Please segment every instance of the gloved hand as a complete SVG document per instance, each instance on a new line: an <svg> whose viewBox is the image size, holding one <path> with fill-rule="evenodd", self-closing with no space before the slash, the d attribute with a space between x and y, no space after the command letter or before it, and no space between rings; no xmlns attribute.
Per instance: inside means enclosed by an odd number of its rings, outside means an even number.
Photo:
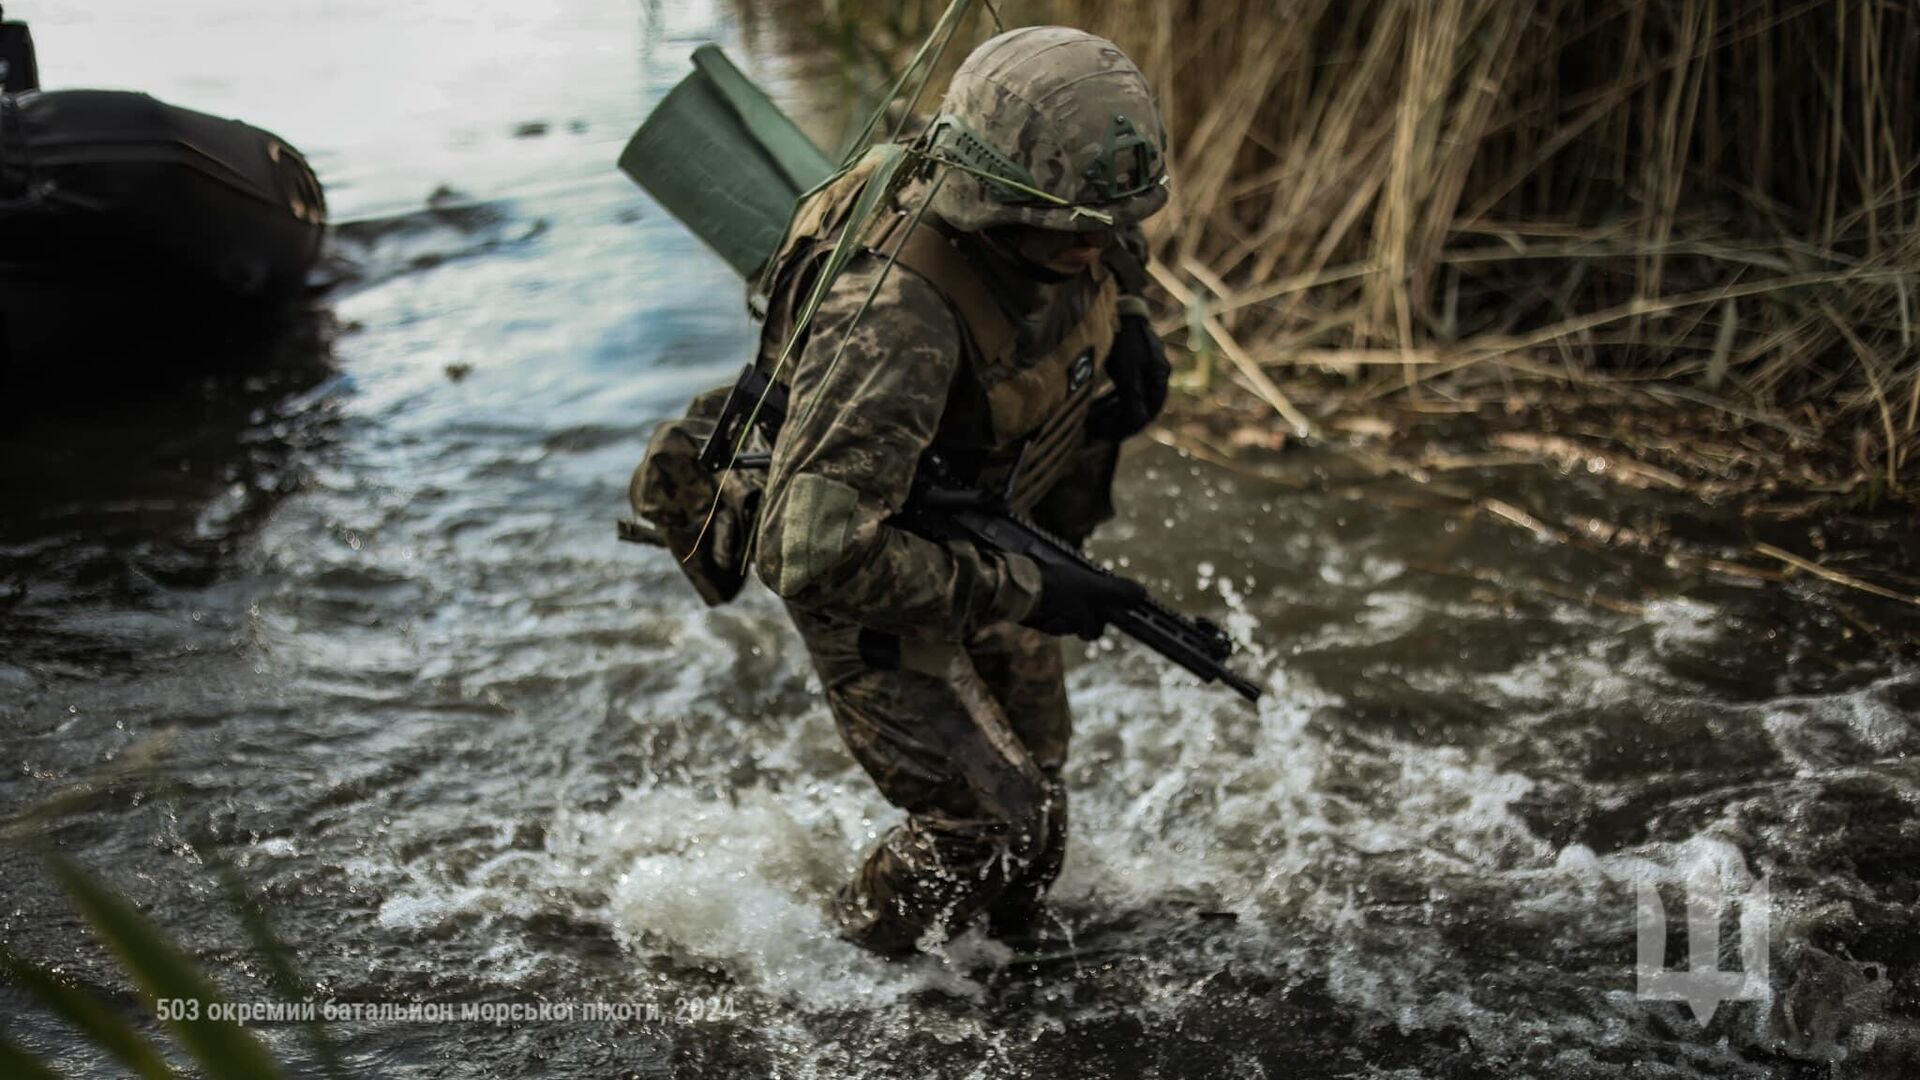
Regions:
<svg viewBox="0 0 1920 1080"><path fill-rule="evenodd" d="M1122 314L1116 338L1104 367L1115 388L1092 403L1087 422L1087 432L1094 438L1118 442L1140 431L1160 413L1166 402L1171 367L1161 343L1144 314Z"/></svg>
<svg viewBox="0 0 1920 1080"><path fill-rule="evenodd" d="M1021 622L1025 625L1053 635L1074 635L1090 641L1098 638L1107 626L1110 615L1145 600L1148 593L1139 584L1114 575L1094 572L1072 563L1038 562L1042 581L1041 591L1033 608Z"/></svg>

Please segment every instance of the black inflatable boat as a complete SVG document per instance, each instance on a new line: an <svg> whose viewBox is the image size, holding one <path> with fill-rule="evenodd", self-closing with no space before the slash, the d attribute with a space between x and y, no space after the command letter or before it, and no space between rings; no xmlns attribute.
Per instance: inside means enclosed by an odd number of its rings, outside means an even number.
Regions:
<svg viewBox="0 0 1920 1080"><path fill-rule="evenodd" d="M106 323L152 339L170 334L177 326L229 319L236 312L269 307L301 293L324 238L326 216L322 189L302 155L274 135L243 123L168 105L141 93L93 90L11 92L21 84L13 79L0 97L0 351L12 369L70 355Z"/></svg>
<svg viewBox="0 0 1920 1080"><path fill-rule="evenodd" d="M320 186L301 155L273 135L244 124L164 104L144 94L91 89L0 96L0 273L5 279L120 274L143 280L145 287L239 299L276 298L298 290L321 245L326 215Z"/></svg>

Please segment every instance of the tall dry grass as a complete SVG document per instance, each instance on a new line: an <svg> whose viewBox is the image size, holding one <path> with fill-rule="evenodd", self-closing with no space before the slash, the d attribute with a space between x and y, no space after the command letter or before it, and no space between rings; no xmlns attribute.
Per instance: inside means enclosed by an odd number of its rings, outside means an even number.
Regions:
<svg viewBox="0 0 1920 1080"><path fill-rule="evenodd" d="M1347 403L1397 395L1462 394L1519 380L1604 381L1641 393L1705 405L1852 456L1877 488L1914 484L1920 401L1920 0L1008 0L991 5L1008 25L1049 20L1084 27L1120 42L1157 85L1174 140L1175 199L1153 228L1163 284L1185 304L1197 344L1221 349L1268 400L1287 405L1267 376L1311 366L1344 372ZM938 14L942 0L838 0L825 10L900 34Z"/></svg>
<svg viewBox="0 0 1920 1080"><path fill-rule="evenodd" d="M1920 310L1920 3L1854 0L1298 0L1242 5L1190 0L1058 0L1043 14L1112 37L1136 57L1159 88L1176 144L1176 205L1158 234L1163 263L1191 283L1260 365L1355 364L1370 393L1410 393L1445 371L1451 388L1516 377L1655 376L1666 391L1718 403L1846 443L1897 487L1920 428Z"/></svg>

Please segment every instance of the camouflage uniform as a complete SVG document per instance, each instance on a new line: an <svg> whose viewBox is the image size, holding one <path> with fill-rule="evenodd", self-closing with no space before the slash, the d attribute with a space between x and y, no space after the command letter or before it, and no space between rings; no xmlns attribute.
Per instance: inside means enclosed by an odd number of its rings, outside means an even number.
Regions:
<svg viewBox="0 0 1920 1080"><path fill-rule="evenodd" d="M832 284L807 330L804 347L779 374L789 389L788 418L774 448L754 551L756 571L786 605L812 656L843 741L887 798L909 816L879 841L837 905L844 933L885 954L908 952L925 936L951 936L981 913L1006 926L1029 920L1060 867L1068 819L1063 770L1071 728L1059 645L1051 636L1017 624L1037 603L1041 575L1031 560L923 537L896 524L923 454L932 451L994 484L1013 468L1013 447L1045 445L1044 483L1014 500L1044 525L1079 540L1111 512L1106 499L1118 447L1084 433L1087 384L1113 339L1115 283L1101 267L1053 286L1026 280L968 232L987 223L976 204L993 193L965 190L951 172L918 228L943 237L987 290L1011 331L1000 348L990 345L949 286L871 251L857 255ZM956 76L949 108L1001 63L1066 43L1083 64L1124 64L1132 85L1145 83L1113 46L1077 31L1044 28L1006 34L978 50ZM778 274L759 363L771 369L791 328L806 276ZM882 250L908 230L900 224L929 197L924 180L898 195ZM1076 194L1056 168L1038 171L1057 189ZM790 237L783 264L804 263ZM1158 120L1143 90L1144 112L1158 138ZM1019 208L1008 219L1030 224L1030 208Z"/></svg>

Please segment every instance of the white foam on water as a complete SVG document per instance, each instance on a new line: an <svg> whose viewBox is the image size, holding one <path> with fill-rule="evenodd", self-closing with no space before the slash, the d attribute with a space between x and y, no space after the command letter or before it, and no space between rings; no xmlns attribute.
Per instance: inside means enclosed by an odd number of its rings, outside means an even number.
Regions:
<svg viewBox="0 0 1920 1080"><path fill-rule="evenodd" d="M1740 710L1764 728L1777 751L1805 772L1816 772L1860 760L1862 747L1879 756L1898 757L1920 752L1920 730L1911 714L1897 707L1892 700L1895 691L1913 681L1910 674L1894 674L1866 685L1834 693L1782 696L1763 703L1742 706Z"/></svg>
<svg viewBox="0 0 1920 1080"><path fill-rule="evenodd" d="M1099 922L1143 912L1142 944L1193 907L1237 913L1223 946L1290 980L1321 976L1328 992L1367 1022L1431 1029L1460 1024L1490 1047L1557 1034L1596 1046L1634 1010L1632 999L1585 1019L1560 1015L1526 1021L1482 1002L1455 941L1421 920L1444 915L1460 882L1476 904L1503 903L1583 937L1614 934L1631 913L1631 884L1717 874L1728 892L1739 892L1738 850L1709 826L1691 840L1606 854L1542 841L1511 808L1533 785L1485 751L1398 741L1387 733L1342 730L1334 742L1314 716L1341 703L1270 652L1253 606L1232 579L1211 575L1229 633L1245 647L1232 663L1265 688L1257 709L1127 644L1096 650L1070 673L1077 747L1068 764L1074 826L1056 899ZM742 647L727 620L775 618L774 611L686 612L675 667L662 673L633 724L700 723L703 743L737 754L695 774L626 789L610 807L558 812L536 865L517 862L470 875L464 887L419 883L396 892L380 910L382 924L425 929L467 912L532 910L556 889L570 890L636 957L705 967L776 1003L784 1067L799 1075L836 1075L836 1062L807 1017L860 1017L863 1031L938 1023L951 1043L982 1049L1015 1037L923 1008L912 999L926 990L976 1000L985 988L968 974L1007 959L1002 948L971 934L931 956L888 965L836 937L827 904L875 838L901 818L846 755L818 699L798 715L728 716L718 695ZM1475 696L1510 709L1517 721L1661 692L1659 653L1715 640L1710 611L1677 602L1621 624L1652 632L1627 644L1601 638L1549 649L1474 688ZM1157 954L1129 1009L1174 1017L1193 1008L1212 955ZM1788 723L1805 710L1836 718L1861 738L1899 745L1886 696L1869 689L1770 707ZM1367 644L1449 615L1433 600L1392 590L1374 595L1362 621L1328 636ZM1432 892L1397 908L1360 894L1374 874ZM802 679L803 654L782 636L786 677Z"/></svg>
<svg viewBox="0 0 1920 1080"><path fill-rule="evenodd" d="M1661 841L1639 845L1599 858L1596 863L1609 880L1626 884L1667 885L1715 889L1728 894L1745 893L1755 880L1742 849L1724 838L1703 832L1679 841Z"/></svg>
<svg viewBox="0 0 1920 1080"><path fill-rule="evenodd" d="M1435 605L1432 600L1407 591L1371 592L1364 599L1361 611L1355 615L1349 632L1344 635L1332 635L1320 645L1358 645L1400 636L1416 628L1434 613Z"/></svg>
<svg viewBox="0 0 1920 1080"><path fill-rule="evenodd" d="M1091 675L1075 686L1077 737L1094 743L1118 742L1123 752L1084 771L1074 770L1074 837L1056 895L1095 910L1163 909L1173 900L1240 914L1233 934L1243 955L1267 968L1277 963L1296 977L1324 973L1329 991L1364 1015L1439 1023L1478 1021L1481 1011L1448 971L1458 960L1425 929L1406 934L1377 928L1342 880L1376 862L1429 878L1550 866L1557 853L1507 809L1532 783L1455 749L1389 745L1373 766L1364 800L1339 783L1347 755L1311 732L1309 717L1332 699L1282 671L1270 677L1257 717L1192 691L1144 698Z"/></svg>
<svg viewBox="0 0 1920 1080"><path fill-rule="evenodd" d="M1544 650L1506 670L1476 676L1471 689L1479 700L1495 705L1512 714L1534 720L1545 714L1602 707L1652 699L1671 700L1685 696L1686 692L1658 660L1648 656L1644 650L1621 644L1616 633L1573 641ZM1622 622L1622 629L1642 624L1635 622Z"/></svg>
<svg viewBox="0 0 1920 1080"><path fill-rule="evenodd" d="M629 950L722 968L740 984L796 1007L817 1011L872 1007L931 986L966 995L979 992L938 957L891 965L836 937L827 904L867 846L897 817L860 776L781 789L748 788L723 801L680 787L662 785L628 790L617 805L602 812L563 812L549 832L548 849L559 875L606 893L605 916ZM949 958L963 964L976 958L967 953Z"/></svg>
<svg viewBox="0 0 1920 1080"><path fill-rule="evenodd" d="M806 1010L834 1011L892 1002L924 988L971 996L981 988L959 973L1004 958L1002 948L973 935L949 944L944 954L899 965L881 962L836 938L827 903L877 836L901 818L842 752L823 706L795 718L780 718L781 732L739 725L765 772L796 778L714 796L711 785L674 782L631 788L606 810L561 812L547 831L550 878L605 897L604 914L621 941L634 952L715 966L747 986ZM1122 653L1075 669L1073 686L1080 739L1118 740L1118 768L1080 771L1070 762L1076 825L1058 895L1103 911L1149 908L1173 900L1255 911L1260 891L1287 887L1265 849L1284 842L1294 867L1310 862L1316 846L1299 835L1341 831L1321 816L1312 791L1325 751L1301 752L1308 713L1326 699L1276 671L1257 715L1221 688L1197 688L1192 677L1156 664L1151 687L1139 686L1140 660ZM707 664L687 664L687 701L650 698L649 711L664 717L690 705L706 683ZM839 762L832 775L817 775L822 761ZM1230 621L1250 619L1236 599Z"/></svg>
<svg viewBox="0 0 1920 1080"><path fill-rule="evenodd" d="M283 837L271 837L259 841L252 845L251 851L273 858L284 859L294 858L299 855L299 851L291 839Z"/></svg>
<svg viewBox="0 0 1920 1080"><path fill-rule="evenodd" d="M1384 557L1347 545L1318 545L1313 553L1317 563L1317 575L1323 584L1358 589L1372 589L1405 573L1407 564L1400 560Z"/></svg>
<svg viewBox="0 0 1920 1080"><path fill-rule="evenodd" d="M1674 651L1715 644L1724 637L1724 627L1720 620L1722 614L1719 608L1703 602L1682 597L1663 597L1646 602L1642 608L1641 622L1652 629L1655 651L1663 655Z"/></svg>
<svg viewBox="0 0 1920 1080"><path fill-rule="evenodd" d="M435 932L461 919L504 916L526 918L543 910L539 893L527 886L544 878L544 861L534 852L509 849L456 876L430 863L391 864L372 859L355 860L346 867L361 881L381 884L386 894L375 914L380 925L392 929L423 933ZM390 879L397 872L405 877L405 883L394 887Z"/></svg>

